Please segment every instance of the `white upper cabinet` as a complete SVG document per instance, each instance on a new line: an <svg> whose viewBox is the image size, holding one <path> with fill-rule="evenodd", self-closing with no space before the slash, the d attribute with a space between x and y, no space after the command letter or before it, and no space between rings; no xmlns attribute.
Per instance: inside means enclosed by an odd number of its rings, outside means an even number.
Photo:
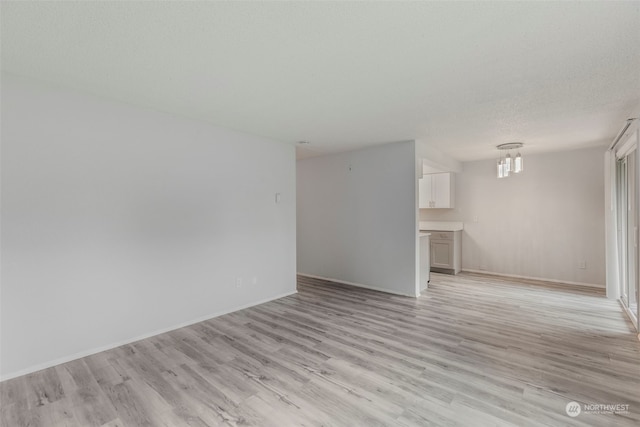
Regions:
<svg viewBox="0 0 640 427"><path fill-rule="evenodd" d="M423 175L423 178L419 179L419 208L430 208L432 203L431 194L431 190L432 184L431 175Z"/></svg>
<svg viewBox="0 0 640 427"><path fill-rule="evenodd" d="M419 181L419 208L455 208L455 173L436 173L434 174L425 174Z"/></svg>

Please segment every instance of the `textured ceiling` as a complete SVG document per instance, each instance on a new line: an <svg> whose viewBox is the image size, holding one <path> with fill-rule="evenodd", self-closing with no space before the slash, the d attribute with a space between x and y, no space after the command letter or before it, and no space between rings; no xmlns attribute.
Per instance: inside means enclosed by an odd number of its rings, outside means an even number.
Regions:
<svg viewBox="0 0 640 427"><path fill-rule="evenodd" d="M309 152L324 153L401 140L423 139L460 161L496 157L496 144L512 141L525 142L524 153L606 145L640 104L640 2L474 2L255 2L1 2L2 69L134 104L204 120L215 124L288 142L307 140Z"/></svg>

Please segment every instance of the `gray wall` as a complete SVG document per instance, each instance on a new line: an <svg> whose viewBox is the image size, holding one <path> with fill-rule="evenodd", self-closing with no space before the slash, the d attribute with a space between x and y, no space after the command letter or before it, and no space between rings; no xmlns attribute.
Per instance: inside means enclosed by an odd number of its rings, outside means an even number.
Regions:
<svg viewBox="0 0 640 427"><path fill-rule="evenodd" d="M6 378L74 358L127 341L295 292L295 154L292 146L216 128L210 125L116 103L4 74L2 78L2 230L1 375ZM275 193L282 193L282 203L275 204Z"/></svg>
<svg viewBox="0 0 640 427"><path fill-rule="evenodd" d="M464 269L603 286L605 282L604 193L604 174L603 155L605 147L570 151L530 155L523 151L526 169L523 173L504 179L496 179L495 160L489 160L463 163L463 172L456 175L456 208L452 210L420 210L420 220L452 220L464 222L462 263ZM586 269L577 268L580 261L586 261Z"/></svg>
<svg viewBox="0 0 640 427"><path fill-rule="evenodd" d="M301 160L297 164L297 198L298 202L297 251L299 273L335 279L398 294L415 296L417 275L416 264L417 250L416 163L415 142L400 142L356 151Z"/></svg>

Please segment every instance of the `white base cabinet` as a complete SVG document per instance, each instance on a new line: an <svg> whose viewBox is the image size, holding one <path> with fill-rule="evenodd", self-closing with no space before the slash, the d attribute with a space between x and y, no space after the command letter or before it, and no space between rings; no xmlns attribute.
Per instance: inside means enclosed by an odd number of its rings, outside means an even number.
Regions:
<svg viewBox="0 0 640 427"><path fill-rule="evenodd" d="M458 274L461 270L461 231L427 231L431 233L430 240L430 257L431 271L452 274Z"/></svg>
<svg viewBox="0 0 640 427"><path fill-rule="evenodd" d="M421 234L419 238L420 250L420 290L421 292L428 288L428 286L430 279L430 240L429 235Z"/></svg>

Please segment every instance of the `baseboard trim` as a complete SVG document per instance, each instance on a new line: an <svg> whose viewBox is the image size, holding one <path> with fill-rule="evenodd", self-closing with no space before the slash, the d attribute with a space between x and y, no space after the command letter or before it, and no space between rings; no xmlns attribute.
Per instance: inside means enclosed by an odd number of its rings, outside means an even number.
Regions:
<svg viewBox="0 0 640 427"><path fill-rule="evenodd" d="M581 282L577 282L562 280L545 278L519 275L500 273L483 270L465 269L461 271L470 273L487 275L504 277L520 279L541 281L562 284L566 284L579 286L583 286L601 289L605 289L605 286L603 285Z"/></svg>
<svg viewBox="0 0 640 427"><path fill-rule="evenodd" d="M333 278L303 273L296 273L300 276L317 279L338 283L346 285L351 286L373 290L385 293L407 297L417 298L421 295L414 294L407 294L394 291L374 286L359 283L351 282Z"/></svg>
<svg viewBox="0 0 640 427"><path fill-rule="evenodd" d="M161 329L129 339L84 351L43 363L15 372L0 377L0 382L6 381L12 379L45 369L85 357L105 351L113 349L123 345L130 344L141 340L208 320L230 313L234 312L296 294L297 290L281 294L268 298L246 304L227 310L203 316L165 328Z"/></svg>

